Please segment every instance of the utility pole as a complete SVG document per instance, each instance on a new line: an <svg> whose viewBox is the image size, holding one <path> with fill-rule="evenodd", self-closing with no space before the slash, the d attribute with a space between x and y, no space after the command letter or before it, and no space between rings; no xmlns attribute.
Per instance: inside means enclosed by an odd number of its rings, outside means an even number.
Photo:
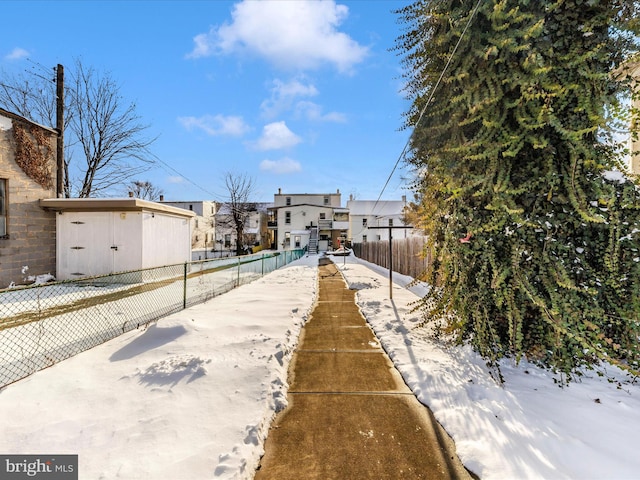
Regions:
<svg viewBox="0 0 640 480"><path fill-rule="evenodd" d="M56 70L56 128L58 132L58 136L56 146L57 163L56 166L57 171L56 194L58 198L64 197L64 179L65 175L64 160L64 67L60 64L58 64Z"/></svg>

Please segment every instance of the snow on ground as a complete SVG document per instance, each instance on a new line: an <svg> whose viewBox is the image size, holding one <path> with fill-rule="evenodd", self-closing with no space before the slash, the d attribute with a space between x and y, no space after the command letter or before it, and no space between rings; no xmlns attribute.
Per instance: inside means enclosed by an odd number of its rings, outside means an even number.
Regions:
<svg viewBox="0 0 640 480"><path fill-rule="evenodd" d="M205 303L164 318L144 330L133 331L0 390L0 454L79 454L80 479L250 479L262 453L262 446L275 411L286 406L287 368L300 331L312 310L317 292L317 256L309 256ZM430 339L423 328L416 328L421 316L410 305L424 292L418 287L408 289L409 278L394 274L393 300L389 299L388 272L352 257L334 259L352 288L357 290L357 302L390 356L419 399L431 407L436 416L453 438L463 463L483 479L603 479L639 478L640 458L635 451L640 429L640 386L625 382L625 377L613 368L601 369L605 377L589 371L580 382L560 389L550 373L531 365L502 364L505 386L496 385L482 361L468 347L451 347Z"/></svg>

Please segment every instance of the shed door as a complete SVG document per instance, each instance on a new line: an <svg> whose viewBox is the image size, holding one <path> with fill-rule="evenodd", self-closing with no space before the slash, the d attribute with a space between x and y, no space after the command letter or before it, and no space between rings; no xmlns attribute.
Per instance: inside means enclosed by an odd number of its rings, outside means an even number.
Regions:
<svg viewBox="0 0 640 480"><path fill-rule="evenodd" d="M132 246L135 242L136 231L136 213L104 212L67 212L60 216L59 220L64 223L63 228L58 228L59 262L58 275L63 279L71 279L86 276L101 275L140 268L138 264L132 263L131 257L135 250Z"/></svg>
<svg viewBox="0 0 640 480"><path fill-rule="evenodd" d="M64 274L65 278L69 279L110 273L112 264L112 254L110 248L112 240L112 220L109 212L65 212L58 218L63 225L58 230L59 257L60 263L58 275Z"/></svg>

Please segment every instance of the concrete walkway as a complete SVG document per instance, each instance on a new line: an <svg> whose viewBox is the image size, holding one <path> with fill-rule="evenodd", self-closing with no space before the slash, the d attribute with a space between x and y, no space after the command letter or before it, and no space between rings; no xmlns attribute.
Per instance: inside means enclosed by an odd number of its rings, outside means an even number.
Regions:
<svg viewBox="0 0 640 480"><path fill-rule="evenodd" d="M293 358L289 374L289 406L277 416L272 425L265 446L265 454L255 475L255 480L366 479L473 479L455 455L455 446L428 409L418 402L380 346L355 303L355 291L349 290L339 270L328 259L321 259L319 269L319 300L302 332L298 349Z"/></svg>

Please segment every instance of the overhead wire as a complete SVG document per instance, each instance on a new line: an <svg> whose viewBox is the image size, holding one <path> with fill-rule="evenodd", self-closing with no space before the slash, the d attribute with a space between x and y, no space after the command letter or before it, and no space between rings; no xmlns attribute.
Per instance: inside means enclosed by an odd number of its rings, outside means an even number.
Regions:
<svg viewBox="0 0 640 480"><path fill-rule="evenodd" d="M162 160L156 157L156 161L160 163L163 166L167 168L180 177L184 179L191 184L209 195L215 200L218 200L222 197L209 191L203 187L199 185L172 167Z"/></svg>
<svg viewBox="0 0 640 480"><path fill-rule="evenodd" d="M460 44L473 20L482 0L478 0L475 5L463 30L440 75L435 85L431 91L429 98L422 109L410 135L405 144L403 149L385 183L373 207L372 211L374 211L398 166L400 162L404 157L417 128L434 96L435 93L454 57Z"/></svg>

